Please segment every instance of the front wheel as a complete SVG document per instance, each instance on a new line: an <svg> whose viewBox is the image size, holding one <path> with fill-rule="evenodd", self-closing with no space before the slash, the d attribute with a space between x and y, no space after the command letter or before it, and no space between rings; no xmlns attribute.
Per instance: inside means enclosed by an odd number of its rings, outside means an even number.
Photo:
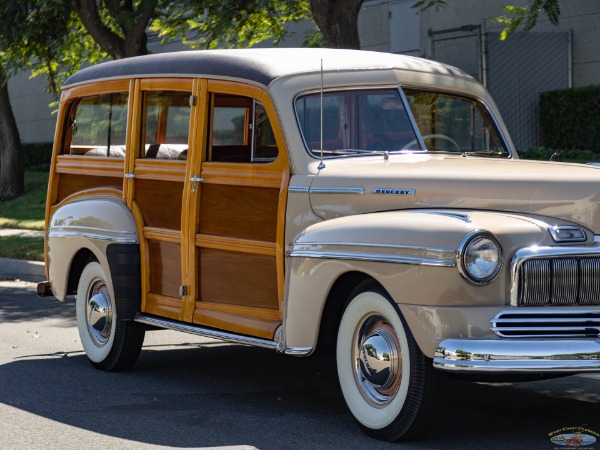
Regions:
<svg viewBox="0 0 600 450"><path fill-rule="evenodd" d="M431 426L439 411L436 406L437 394L440 389L442 375L434 370L430 361L422 354L396 305L391 300L385 291L375 284L369 283L360 286L350 295L342 316L338 334L336 357L339 381L344 398L353 416L365 433L372 437L389 441L410 440L421 434Z"/></svg>
<svg viewBox="0 0 600 450"><path fill-rule="evenodd" d="M87 263L80 277L76 297L76 313L79 335L87 357L94 366L100 369L110 371L125 370L131 368L137 360L143 343L145 332L140 325L132 321L122 321L117 318L117 307L106 281L107 277L101 265L95 261Z"/></svg>

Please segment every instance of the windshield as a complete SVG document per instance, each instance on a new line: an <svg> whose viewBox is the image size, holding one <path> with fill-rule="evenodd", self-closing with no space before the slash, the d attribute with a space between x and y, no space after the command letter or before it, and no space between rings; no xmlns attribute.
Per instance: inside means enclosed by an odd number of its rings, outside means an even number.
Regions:
<svg viewBox="0 0 600 450"><path fill-rule="evenodd" d="M404 92L422 138L428 150L448 151L465 153L474 152L506 154L501 145L497 135L481 104L471 99L446 94L437 92L412 89L405 89Z"/></svg>
<svg viewBox="0 0 600 450"><path fill-rule="evenodd" d="M321 148L325 157L371 154L381 152L437 151L465 153L469 152L498 155L507 155L501 146L496 132L482 106L474 100L430 91L411 89L405 89L406 103L398 88L372 89L324 91L322 95L322 141L321 136L321 92L315 92L299 96L295 103L299 125L307 148L315 156L321 156ZM410 111L406 110L405 103L410 107ZM418 132L413 126L413 122L418 128ZM420 143L422 138L423 148Z"/></svg>

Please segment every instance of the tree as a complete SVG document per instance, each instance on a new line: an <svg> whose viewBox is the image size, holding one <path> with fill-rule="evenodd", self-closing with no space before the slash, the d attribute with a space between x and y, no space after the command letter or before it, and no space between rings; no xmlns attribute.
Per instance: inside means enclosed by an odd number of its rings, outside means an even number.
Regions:
<svg viewBox="0 0 600 450"><path fill-rule="evenodd" d="M10 199L16 197L24 192L24 171L23 166L21 144L18 130L10 102L6 74L4 67L0 64L0 201Z"/></svg>
<svg viewBox="0 0 600 450"><path fill-rule="evenodd" d="M311 9L313 18L317 24L326 42L328 47L358 49L360 48L360 43L358 29L358 17L362 4L364 0L310 0Z"/></svg>
<svg viewBox="0 0 600 450"><path fill-rule="evenodd" d="M516 6L508 5L503 8L508 15L494 18L494 20L506 26L501 32L500 39L504 40L511 34L524 24L523 29L526 33L536 26L539 15L543 12L546 14L551 24L558 25L560 16L560 9L559 0L528 0L528 6ZM437 10L448 6L447 0L420 0L413 6L423 10L434 8Z"/></svg>

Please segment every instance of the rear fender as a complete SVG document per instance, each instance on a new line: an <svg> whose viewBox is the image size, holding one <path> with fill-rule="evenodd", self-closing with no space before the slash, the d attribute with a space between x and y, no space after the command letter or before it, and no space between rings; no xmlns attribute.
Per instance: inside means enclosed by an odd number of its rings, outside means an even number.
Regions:
<svg viewBox="0 0 600 450"><path fill-rule="evenodd" d="M122 200L114 197L97 195L75 200L59 206L50 219L47 232L48 252L48 271L53 295L60 300L64 300L68 292L69 275L76 255L82 252L90 252L102 266L106 274L111 274L107 252L108 246L112 244L124 244L139 245L137 226L133 215ZM110 291L114 294L112 280L108 280Z"/></svg>

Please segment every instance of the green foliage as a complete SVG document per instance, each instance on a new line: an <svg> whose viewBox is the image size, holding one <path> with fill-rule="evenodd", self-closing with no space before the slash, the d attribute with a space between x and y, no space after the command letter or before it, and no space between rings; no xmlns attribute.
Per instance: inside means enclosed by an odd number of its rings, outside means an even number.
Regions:
<svg viewBox="0 0 600 450"><path fill-rule="evenodd" d="M588 86L578 88L554 91L543 93L540 98L540 120L542 129L544 146L552 148L573 149L587 149L600 154L600 86Z"/></svg>
<svg viewBox="0 0 600 450"><path fill-rule="evenodd" d="M26 170L25 175L25 193L15 199L7 201L0 202L0 228L16 228L40 230L44 227L45 208L48 179L48 171L43 172Z"/></svg>
<svg viewBox="0 0 600 450"><path fill-rule="evenodd" d="M549 161L552 156L557 152L560 156L561 161L566 162L582 163L595 162L600 160L599 155L590 150L568 149L555 150L547 147L536 147L517 151L521 159L545 161Z"/></svg>
<svg viewBox="0 0 600 450"><path fill-rule="evenodd" d="M0 0L0 58L6 67L13 73L20 69L31 69L33 76L42 75L48 78L48 90L57 96L61 85L71 74L79 70L83 63L95 63L106 56L85 29L76 14L69 8L65 0L21 0L17 2L10 0Z"/></svg>
<svg viewBox="0 0 600 450"><path fill-rule="evenodd" d="M524 31L529 31L535 27L540 13L545 12L551 24L558 26L560 14L560 9L559 0L529 0L528 6L513 6L509 5L504 7L505 12L509 15L495 18L495 20L505 26L500 36L500 40L505 40L510 34L517 30L520 26L524 25Z"/></svg>
<svg viewBox="0 0 600 450"><path fill-rule="evenodd" d="M295 22L311 17L308 0L183 0L178 2L172 2L161 9L161 14L152 23L150 29L158 33L163 40L180 37L185 45L195 48L236 47L252 47L267 39L273 39L274 46L289 33L285 26L288 22Z"/></svg>
<svg viewBox="0 0 600 450"><path fill-rule="evenodd" d="M32 170L32 167L38 167L42 170L47 170L51 161L53 142L48 142L46 143L22 143L22 149L24 157L24 164L27 170Z"/></svg>

